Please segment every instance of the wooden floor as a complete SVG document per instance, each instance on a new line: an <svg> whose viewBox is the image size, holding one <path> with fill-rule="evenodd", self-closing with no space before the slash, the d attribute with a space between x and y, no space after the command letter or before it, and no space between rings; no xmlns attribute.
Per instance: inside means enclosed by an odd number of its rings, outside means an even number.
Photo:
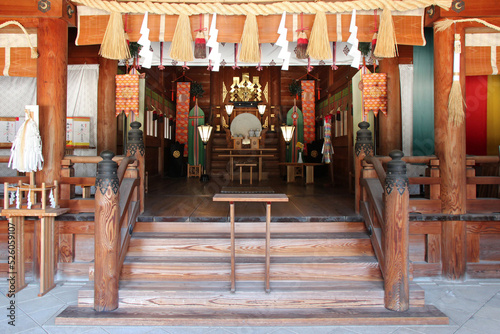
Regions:
<svg viewBox="0 0 500 334"><path fill-rule="evenodd" d="M347 188L332 186L328 181L317 178L314 184L305 185L299 177L297 182L289 183L278 177L259 182L255 182L250 186L247 180L243 180L243 184L239 185L239 177L235 177L235 181L231 182L224 177L211 177L209 182L203 183L197 178L165 178L157 177L149 179L145 211L138 221L177 221L181 220L192 221L225 221L229 215L229 205L224 202L213 202L211 197L227 187L247 189L251 188L272 189L276 193L285 193L289 198L289 203L276 203L272 205L272 221L295 221L299 222L316 221L360 221L360 217L354 212L354 197ZM237 203L236 208L236 221L265 221L265 203Z"/></svg>

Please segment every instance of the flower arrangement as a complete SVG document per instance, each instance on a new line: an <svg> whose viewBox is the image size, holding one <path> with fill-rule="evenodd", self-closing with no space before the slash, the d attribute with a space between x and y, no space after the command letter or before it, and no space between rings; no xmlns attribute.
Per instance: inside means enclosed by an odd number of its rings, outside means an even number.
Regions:
<svg viewBox="0 0 500 334"><path fill-rule="evenodd" d="M297 142L296 146L299 152L302 152L304 147L304 144L301 142Z"/></svg>

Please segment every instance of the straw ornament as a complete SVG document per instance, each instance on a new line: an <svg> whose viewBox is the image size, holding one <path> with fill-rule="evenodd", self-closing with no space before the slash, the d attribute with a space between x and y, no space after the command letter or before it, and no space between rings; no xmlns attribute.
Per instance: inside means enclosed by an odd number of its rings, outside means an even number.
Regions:
<svg viewBox="0 0 500 334"><path fill-rule="evenodd" d="M307 49L307 54L312 58L320 60L324 59L328 59L332 57L332 55L328 38L328 32L326 16L325 12L318 12L316 15L311 32L309 42Z"/></svg>
<svg viewBox="0 0 500 334"><path fill-rule="evenodd" d="M260 62L259 36L258 31L258 26L256 16L252 13L248 13L244 26L242 36L240 41L241 49L239 55L239 59L241 62L256 63Z"/></svg>
<svg viewBox="0 0 500 334"><path fill-rule="evenodd" d="M291 14L298 14L302 12L306 14L315 14L321 11L327 13L337 13L350 12L354 9L359 10L372 10L386 8L392 11L406 11L415 9L424 8L434 5L449 11L453 0L366 0L329 2L315 1L262 1L262 3L235 0L230 3L224 3L220 0L207 0L203 1L195 0L173 0L125 1L83 0L73 0L73 2L93 8L104 10L108 12L135 13L143 13L148 12L153 14L179 15L184 14L188 15L211 14L215 12L221 15L247 15L249 11L257 15L275 15L280 14L284 11Z"/></svg>
<svg viewBox="0 0 500 334"><path fill-rule="evenodd" d="M376 46L374 52L374 56L380 58L394 58L397 54L397 44L395 31L393 19L391 11L385 6L381 18L380 26L378 31L377 36Z"/></svg>
<svg viewBox="0 0 500 334"><path fill-rule="evenodd" d="M193 61L193 47L192 42L193 42L190 23L189 16L185 14L181 14L178 19L177 23L172 40L171 46L170 57L175 60L184 62Z"/></svg>
<svg viewBox="0 0 500 334"><path fill-rule="evenodd" d="M125 34L123 21L121 13L117 12L111 12L107 27L102 41L100 50L98 54L105 58L118 60L131 58L130 51L127 42L126 34Z"/></svg>

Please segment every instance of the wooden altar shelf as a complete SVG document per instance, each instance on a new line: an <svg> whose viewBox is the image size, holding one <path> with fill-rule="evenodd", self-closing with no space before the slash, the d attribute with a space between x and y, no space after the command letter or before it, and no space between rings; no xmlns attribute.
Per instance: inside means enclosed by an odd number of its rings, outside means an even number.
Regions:
<svg viewBox="0 0 500 334"><path fill-rule="evenodd" d="M235 292L235 283L236 279L235 266L235 223L234 202L266 202L266 230L265 253L265 291L269 293L270 291L270 232L271 210L271 202L288 202L288 197L284 194L217 194L213 196L213 201L229 202L230 206L230 220L231 230L230 234L231 242L231 292Z"/></svg>
<svg viewBox="0 0 500 334"><path fill-rule="evenodd" d="M314 166L324 165L321 163L280 163L280 165L285 165L287 168L287 183L294 182L296 177L303 177L304 173L304 166L306 170L306 184L310 184L314 183Z"/></svg>
<svg viewBox="0 0 500 334"><path fill-rule="evenodd" d="M232 182L234 179L234 158L258 158L258 178L259 182L262 181L262 159L266 157L269 158L274 157L274 154L264 154L264 152L274 152L278 149L274 148L247 149L238 149L218 148L213 151L225 152L229 152L229 154L219 154L218 157L229 157L230 161L230 178ZM239 154L234 154L235 151L239 152L243 152L243 154L237 153Z"/></svg>
<svg viewBox="0 0 500 334"><path fill-rule="evenodd" d="M192 165L188 164L188 170L187 177L201 177L202 171L202 165L200 164L196 165Z"/></svg>
<svg viewBox="0 0 500 334"><path fill-rule="evenodd" d="M16 292L22 289L26 286L25 281L24 255L24 227L25 217L39 217L41 224L41 233L40 238L41 242L40 267L40 288L39 297L50 291L55 286L54 282L55 262L55 228L54 223L55 217L70 211L67 208L47 208L47 192L53 190L55 199L56 207L57 207L58 189L57 181L55 181L53 186L47 186L43 182L41 189L32 185L22 185L20 181L16 187L9 187L8 183L4 183L4 208L0 213L9 219L9 225L8 227L9 235L13 235L13 239L8 239L14 247L14 258L12 267L9 264L9 272L14 278L14 284ZM9 191L17 191L19 188L19 201L22 201L22 194L31 191L30 197L33 203L32 209L22 208L18 209L9 205ZM35 195L36 191L41 193L41 203L34 203Z"/></svg>
<svg viewBox="0 0 500 334"><path fill-rule="evenodd" d="M242 184L243 177L243 167L250 167L249 176L250 184L252 184L252 181L253 167L255 167L258 165L255 163L240 163L235 165L237 166L235 167L239 167L240 180L240 184Z"/></svg>

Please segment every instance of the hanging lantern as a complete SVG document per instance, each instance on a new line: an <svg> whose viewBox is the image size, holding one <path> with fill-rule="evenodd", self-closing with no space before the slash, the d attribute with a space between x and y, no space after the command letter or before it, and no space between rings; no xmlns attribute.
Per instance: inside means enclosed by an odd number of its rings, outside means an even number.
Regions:
<svg viewBox="0 0 500 334"><path fill-rule="evenodd" d="M128 118L129 113L132 112L138 117L139 115L139 74L127 74L123 75L115 75L116 85L116 117L123 111Z"/></svg>
<svg viewBox="0 0 500 334"><path fill-rule="evenodd" d="M386 116L387 112L387 73L374 73L372 74L362 74L363 90L364 115L368 115L369 111L373 111L375 116L377 116L379 110L383 112Z"/></svg>

